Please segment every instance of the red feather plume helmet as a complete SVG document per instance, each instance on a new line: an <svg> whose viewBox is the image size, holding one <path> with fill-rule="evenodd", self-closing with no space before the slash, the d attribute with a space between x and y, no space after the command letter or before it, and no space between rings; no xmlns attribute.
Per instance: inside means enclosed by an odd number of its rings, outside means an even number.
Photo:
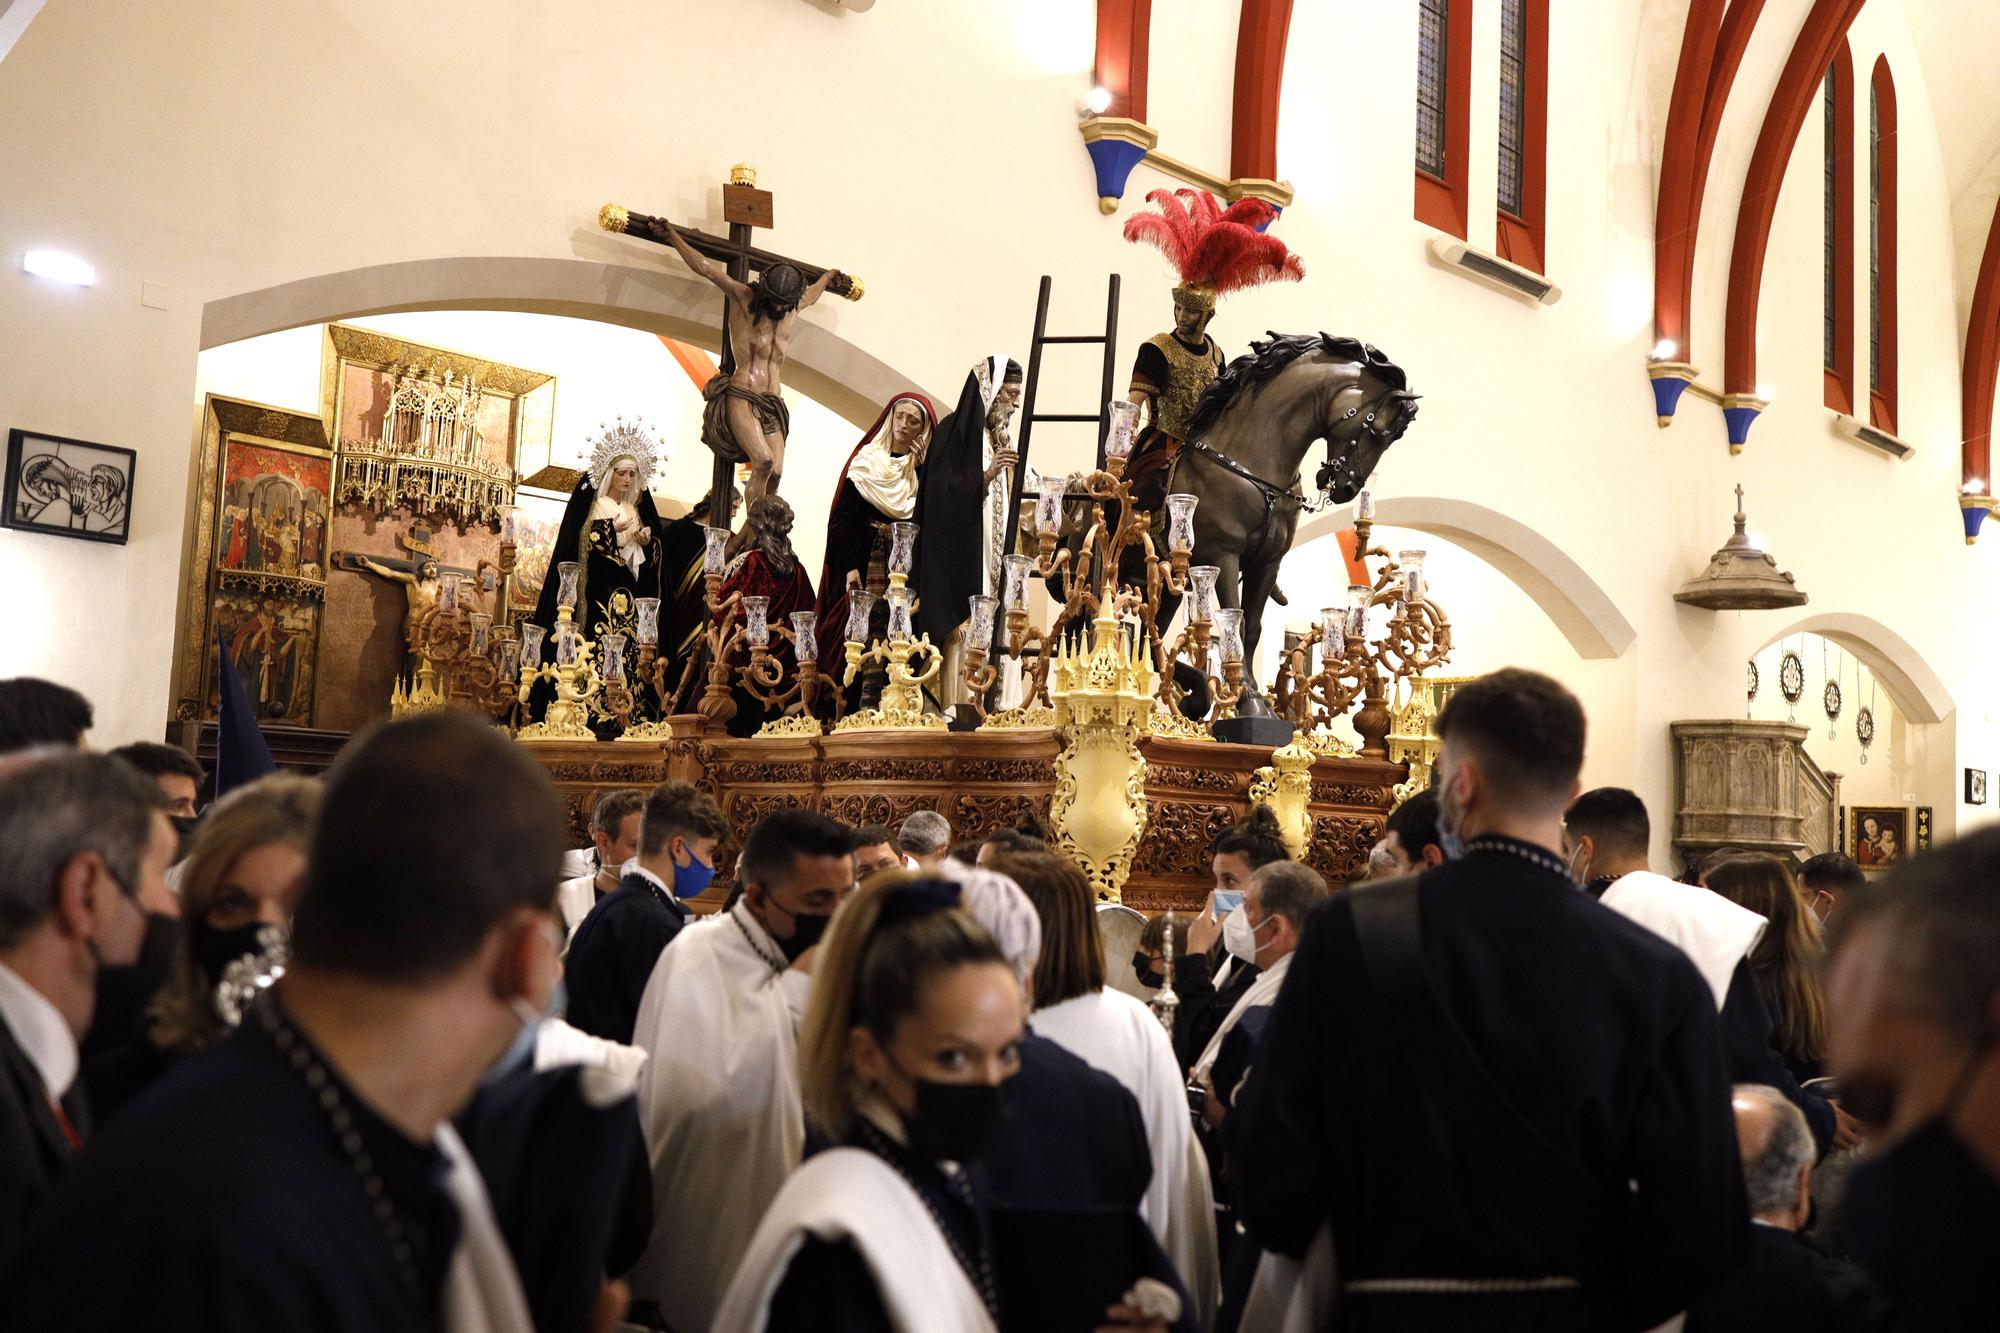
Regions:
<svg viewBox="0 0 2000 1333"><path fill-rule="evenodd" d="M1173 294L1179 304L1206 311L1213 310L1220 295L1273 281L1299 281L1305 276L1300 259L1280 240L1257 230L1275 219L1279 211L1264 200L1243 198L1225 208L1207 190L1155 190L1146 197L1159 211L1134 214L1123 227L1127 241L1151 243L1162 251L1182 279Z"/></svg>

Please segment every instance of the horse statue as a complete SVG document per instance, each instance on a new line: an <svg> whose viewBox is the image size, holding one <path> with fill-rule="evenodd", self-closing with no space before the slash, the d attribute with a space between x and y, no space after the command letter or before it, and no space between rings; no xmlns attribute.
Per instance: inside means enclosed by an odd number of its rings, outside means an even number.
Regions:
<svg viewBox="0 0 2000 1333"><path fill-rule="evenodd" d="M1273 332L1231 362L1203 394L1167 489L1197 496L1192 564L1216 566L1218 604L1245 609L1243 636L1247 689L1237 711L1247 714L1268 712L1251 665L1261 634L1262 609L1276 591L1280 563L1291 548L1306 495L1301 489L1301 466L1316 442L1325 441L1327 455L1316 476L1316 488L1334 505L1352 502L1389 446L1404 434L1417 413L1419 395L1408 389L1406 373L1372 345L1324 333L1283 335ZM1153 517L1152 537L1157 550L1167 550L1165 510ZM1164 628L1178 608L1178 599L1169 596L1160 607L1159 622Z"/></svg>

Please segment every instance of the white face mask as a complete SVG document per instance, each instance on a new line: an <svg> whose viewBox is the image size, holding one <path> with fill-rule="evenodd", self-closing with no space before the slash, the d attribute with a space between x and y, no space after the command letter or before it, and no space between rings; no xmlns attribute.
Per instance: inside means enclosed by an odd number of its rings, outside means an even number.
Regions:
<svg viewBox="0 0 2000 1333"><path fill-rule="evenodd" d="M1240 907L1225 918L1223 929L1223 938L1226 951L1247 964L1255 965L1257 951L1256 936L1263 926L1250 927L1245 909ZM1271 922L1268 916L1263 925L1267 925Z"/></svg>

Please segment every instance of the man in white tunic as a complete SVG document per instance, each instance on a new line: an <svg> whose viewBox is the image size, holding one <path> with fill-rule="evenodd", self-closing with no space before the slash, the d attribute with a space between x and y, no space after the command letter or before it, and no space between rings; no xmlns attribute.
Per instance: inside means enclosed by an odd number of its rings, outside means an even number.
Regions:
<svg viewBox="0 0 2000 1333"><path fill-rule="evenodd" d="M654 1181L654 1228L646 1251L629 1277L636 1301L655 1303L670 1328L689 1332L708 1329L759 1219L802 1155L803 1123L796 1069L796 1030L809 992L811 953L838 902L854 883L851 833L844 826L809 811L789 810L770 815L751 831L741 856L744 895L730 911L690 927L660 957L640 1005L634 1040L650 1057L638 1097Z"/></svg>

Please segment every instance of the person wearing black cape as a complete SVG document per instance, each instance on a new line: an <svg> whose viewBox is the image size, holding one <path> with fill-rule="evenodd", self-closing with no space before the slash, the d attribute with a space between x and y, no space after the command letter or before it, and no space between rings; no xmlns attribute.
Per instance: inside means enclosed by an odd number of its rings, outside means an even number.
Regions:
<svg viewBox="0 0 2000 1333"><path fill-rule="evenodd" d="M662 597L662 524L648 487L659 455L656 444L640 425L620 422L595 441L586 468L568 502L533 620L552 634L559 618L557 564L574 561L580 566L574 620L581 635L596 642L606 633L624 633L636 655L637 599ZM549 687L541 684L530 696L531 713L538 718L553 696Z"/></svg>
<svg viewBox="0 0 2000 1333"><path fill-rule="evenodd" d="M915 517L919 524L913 574L917 594L914 627L947 653L940 689L955 698L962 650L946 649L953 635L969 616L969 598L979 594L999 595L1013 469L1019 461L1011 440L1010 421L1020 401L1023 372L1017 361L995 355L978 363L968 375L954 411L939 423L921 470Z"/></svg>

